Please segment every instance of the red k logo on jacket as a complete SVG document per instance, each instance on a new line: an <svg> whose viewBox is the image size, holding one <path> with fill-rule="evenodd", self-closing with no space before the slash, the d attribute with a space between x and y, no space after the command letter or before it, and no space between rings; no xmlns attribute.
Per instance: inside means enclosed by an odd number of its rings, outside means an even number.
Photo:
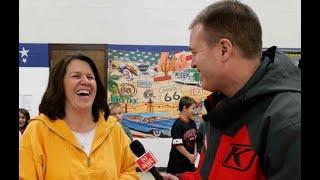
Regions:
<svg viewBox="0 0 320 180"><path fill-rule="evenodd" d="M232 144L230 144L229 148L226 155L223 160L223 166L242 171L248 170L252 163L256 155L256 154L250 145Z"/></svg>
<svg viewBox="0 0 320 180"><path fill-rule="evenodd" d="M246 126L241 127L234 136L230 136L223 134L221 137L216 153L212 168L210 169L209 176L204 179L212 180L235 180L235 176L237 180L264 180L263 174L259 162L259 157L252 145L248 134L248 130Z"/></svg>

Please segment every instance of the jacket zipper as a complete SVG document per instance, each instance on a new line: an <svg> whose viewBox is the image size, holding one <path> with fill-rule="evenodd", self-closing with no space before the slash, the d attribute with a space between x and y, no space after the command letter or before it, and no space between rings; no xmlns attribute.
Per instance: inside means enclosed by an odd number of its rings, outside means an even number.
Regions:
<svg viewBox="0 0 320 180"><path fill-rule="evenodd" d="M90 165L90 157L87 157L87 167L91 166Z"/></svg>

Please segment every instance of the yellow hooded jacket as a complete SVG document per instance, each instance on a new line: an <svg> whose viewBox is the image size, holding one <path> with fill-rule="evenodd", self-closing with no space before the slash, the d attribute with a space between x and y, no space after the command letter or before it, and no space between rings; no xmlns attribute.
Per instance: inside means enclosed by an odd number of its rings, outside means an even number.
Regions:
<svg viewBox="0 0 320 180"><path fill-rule="evenodd" d="M96 131L91 147L90 157L81 149L79 144L74 135L65 121L61 119L53 121L43 114L41 114L32 119L27 128L22 136L19 148L19 179L28 180L72 180L95 180L106 179L110 180L127 179L141 179L135 170L135 157L129 146L130 141L122 129L121 124L114 118L110 116L106 122L101 112L97 122Z"/></svg>

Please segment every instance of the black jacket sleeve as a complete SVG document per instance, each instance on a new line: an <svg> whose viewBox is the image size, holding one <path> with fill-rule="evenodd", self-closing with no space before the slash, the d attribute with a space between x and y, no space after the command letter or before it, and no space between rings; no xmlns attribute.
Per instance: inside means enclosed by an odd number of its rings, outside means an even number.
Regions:
<svg viewBox="0 0 320 180"><path fill-rule="evenodd" d="M267 180L281 180L285 179L296 180L301 180L301 98L300 94L296 93L282 93L275 98L273 102L270 106L267 112L270 116L269 127L269 131L265 150L264 155L264 162L263 164Z"/></svg>
<svg viewBox="0 0 320 180"><path fill-rule="evenodd" d="M290 125L287 127L274 134L269 138L274 140L273 141L269 141L264 160L264 163L267 175L266 176L268 180L281 180L285 179L296 180L301 180L301 123L297 121L297 123Z"/></svg>

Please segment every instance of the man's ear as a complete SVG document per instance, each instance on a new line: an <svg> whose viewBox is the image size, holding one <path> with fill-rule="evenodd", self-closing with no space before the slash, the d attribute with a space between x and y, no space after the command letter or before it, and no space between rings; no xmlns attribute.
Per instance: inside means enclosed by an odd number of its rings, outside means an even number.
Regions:
<svg viewBox="0 0 320 180"><path fill-rule="evenodd" d="M230 40L226 38L221 38L223 39L220 39L219 43L221 46L221 51L222 61L224 62L228 60L231 55L233 49L233 45L231 41Z"/></svg>

